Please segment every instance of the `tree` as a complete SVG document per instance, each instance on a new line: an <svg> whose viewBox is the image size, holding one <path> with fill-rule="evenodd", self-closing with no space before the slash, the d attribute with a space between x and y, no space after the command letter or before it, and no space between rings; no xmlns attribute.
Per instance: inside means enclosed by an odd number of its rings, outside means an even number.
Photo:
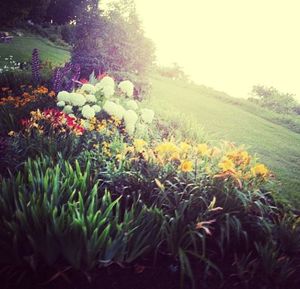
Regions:
<svg viewBox="0 0 300 289"><path fill-rule="evenodd" d="M261 85L257 85L253 86L251 94L253 97L248 99L257 102L263 106L279 113L295 113L299 105L295 99L294 98L295 95L290 93L283 93L279 91L276 88L272 87L268 87Z"/></svg>
<svg viewBox="0 0 300 289"><path fill-rule="evenodd" d="M72 63L77 63L81 68L81 77L88 77L90 73L94 71L101 72L101 55L104 51L101 51L101 44L104 37L106 24L104 20L100 16L100 12L98 8L98 1L87 1L86 5L81 5L81 13L76 22L74 39L72 54Z"/></svg>
<svg viewBox="0 0 300 289"><path fill-rule="evenodd" d="M33 1L31 0L26 0L22 1L18 0L1 0L0 3L0 25L3 26L14 26L17 21L22 20L27 18L33 6Z"/></svg>
<svg viewBox="0 0 300 289"><path fill-rule="evenodd" d="M172 66L166 66L162 67L162 66L157 67L157 70L158 72L161 76L173 79L179 80L188 81L188 77L183 70L184 69L177 64L178 63L173 63Z"/></svg>
<svg viewBox="0 0 300 289"><path fill-rule="evenodd" d="M76 24L74 48L72 54L72 62L77 63L81 66L84 77L87 77L94 70L96 74L106 72L113 75L117 78L131 78L132 81L136 81L146 75L154 59L154 47L151 41L145 37L132 0L123 0L113 3L108 11L100 11L96 5L92 8L84 9Z"/></svg>
<svg viewBox="0 0 300 289"><path fill-rule="evenodd" d="M47 14L45 18L46 21L51 22L51 21L56 24L63 24L68 23L73 20L76 20L78 15L81 13L81 8L84 7L84 0L50 0L49 6L48 6L47 10Z"/></svg>

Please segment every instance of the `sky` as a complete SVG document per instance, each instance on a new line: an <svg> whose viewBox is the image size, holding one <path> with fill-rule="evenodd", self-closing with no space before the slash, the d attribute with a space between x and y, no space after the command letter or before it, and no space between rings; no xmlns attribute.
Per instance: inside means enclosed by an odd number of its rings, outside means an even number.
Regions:
<svg viewBox="0 0 300 289"><path fill-rule="evenodd" d="M281 91L296 94L299 101L300 99L300 19L299 14L300 0L135 0L138 13L142 21L146 36L152 39L155 43L157 60L161 65L168 65L174 62L178 63L195 83L203 84L225 92L236 97L247 97L253 85L258 84L275 87Z"/></svg>

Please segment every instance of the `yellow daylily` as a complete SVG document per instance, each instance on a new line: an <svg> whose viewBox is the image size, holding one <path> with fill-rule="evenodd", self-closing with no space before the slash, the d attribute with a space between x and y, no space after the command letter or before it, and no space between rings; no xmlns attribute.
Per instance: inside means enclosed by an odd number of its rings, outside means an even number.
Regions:
<svg viewBox="0 0 300 289"><path fill-rule="evenodd" d="M193 170L193 164L192 162L188 160L185 160L181 163L180 167L179 167L182 172L189 172Z"/></svg>

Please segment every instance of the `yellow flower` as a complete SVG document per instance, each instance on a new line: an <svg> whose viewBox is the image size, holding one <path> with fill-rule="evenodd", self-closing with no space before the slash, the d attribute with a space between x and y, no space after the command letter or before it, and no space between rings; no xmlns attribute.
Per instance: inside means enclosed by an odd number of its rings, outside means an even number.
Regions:
<svg viewBox="0 0 300 289"><path fill-rule="evenodd" d="M142 139L135 139L133 145L134 143L134 146L137 152L139 153L143 151L144 150L147 143L147 142Z"/></svg>
<svg viewBox="0 0 300 289"><path fill-rule="evenodd" d="M188 153L191 148L191 145L185 142L181 142L179 145L179 147L182 153Z"/></svg>
<svg viewBox="0 0 300 289"><path fill-rule="evenodd" d="M30 113L32 117L36 120L40 120L44 117L43 116L42 112L38 109L35 111L31 111Z"/></svg>
<svg viewBox="0 0 300 289"><path fill-rule="evenodd" d="M121 153L117 154L116 155L116 159L119 161L121 161L125 159L125 155Z"/></svg>
<svg viewBox="0 0 300 289"><path fill-rule="evenodd" d="M181 163L180 167L179 167L182 172L189 172L193 170L193 163L191 161L185 160Z"/></svg>
<svg viewBox="0 0 300 289"><path fill-rule="evenodd" d="M180 160L180 156L178 152L175 152L171 155L170 160L173 161Z"/></svg>
<svg viewBox="0 0 300 289"><path fill-rule="evenodd" d="M91 131L95 130L95 125L91 124L90 123L88 128L90 132Z"/></svg>
<svg viewBox="0 0 300 289"><path fill-rule="evenodd" d="M203 156L205 156L209 155L210 151L207 144L203 143L202 143L198 145L197 148L197 153Z"/></svg>
<svg viewBox="0 0 300 289"><path fill-rule="evenodd" d="M224 157L218 165L220 169L222 169L223 172L229 171L233 171L235 170L235 166L233 162L233 161L226 157Z"/></svg>
<svg viewBox="0 0 300 289"><path fill-rule="evenodd" d="M112 116L111 119L116 127L120 126L122 122L120 119L114 116Z"/></svg>
<svg viewBox="0 0 300 289"><path fill-rule="evenodd" d="M251 158L250 157L247 151L243 151L240 153L242 160L242 164L244 165L248 165L250 161Z"/></svg>
<svg viewBox="0 0 300 289"><path fill-rule="evenodd" d="M133 153L134 151L134 147L130 146L127 146L125 149L125 153Z"/></svg>
<svg viewBox="0 0 300 289"><path fill-rule="evenodd" d="M162 143L157 146L156 145L155 151L160 154L169 154L167 153L171 154L175 153L179 151L177 146L173 143L171 142L164 142Z"/></svg>
<svg viewBox="0 0 300 289"><path fill-rule="evenodd" d="M257 163L259 164L256 164L253 168L252 166L251 171L252 175L256 177L259 176L264 178L268 176L269 172L268 168L263 164Z"/></svg>
<svg viewBox="0 0 300 289"><path fill-rule="evenodd" d="M98 122L97 121L96 117L92 117L89 121L90 124L94 125Z"/></svg>
<svg viewBox="0 0 300 289"><path fill-rule="evenodd" d="M233 161L237 166L241 165L244 166L248 165L250 161L250 157L247 151L237 150L233 150L227 154L227 157Z"/></svg>

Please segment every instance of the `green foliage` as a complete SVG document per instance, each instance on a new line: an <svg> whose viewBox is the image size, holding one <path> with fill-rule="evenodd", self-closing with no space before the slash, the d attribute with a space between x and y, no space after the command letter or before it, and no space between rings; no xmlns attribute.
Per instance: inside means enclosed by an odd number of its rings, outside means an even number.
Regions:
<svg viewBox="0 0 300 289"><path fill-rule="evenodd" d="M30 20L35 23L52 22L59 24L64 24L69 22L75 19L79 12L83 1L79 0L68 1L66 0L34 0L20 1L16 0L10 1L3 0L0 4L0 14L1 18L0 23L3 26L14 26L21 20Z"/></svg>
<svg viewBox="0 0 300 289"><path fill-rule="evenodd" d="M95 132L89 132L85 141L81 139L81 149L77 150L67 147L66 140L58 139L55 147L47 152L47 147L54 145L54 140L44 137L40 139L43 143L39 143L34 135L30 138L31 143L37 143L36 148L42 148L39 158L37 151L20 153L31 157L19 168L18 173L1 179L0 200L0 216L1 264L9 273L6 278L20 269L28 275L31 269L39 276L40 283L59 275L62 270L78 270L88 276L97 268L107 268L117 264L121 266L134 266L141 262L152 263L156 266L160 260L168 260L165 266L173 265L182 287L187 286L201 288L199 284L211 284L215 289L223 284L227 289L234 284L240 288L249 288L259 281L267 288L285 286L295 287L297 280L295 276L300 261L293 257L299 253L299 224L294 215L280 216L284 211L276 206L269 192L261 190L234 189L229 183L217 181L204 174L180 174L175 167L163 168L154 163L149 163L142 159L117 161L116 156L125 140L121 135L107 135ZM110 156L102 146L94 146L105 142L110 143ZM67 150L65 155L55 153L63 149ZM66 161L68 152L75 154ZM30 147L29 143L21 146ZM74 138L69 142L77 142ZM16 137L11 139L17 141Z"/></svg>
<svg viewBox="0 0 300 289"><path fill-rule="evenodd" d="M0 80L1 86L6 87L8 87L15 90L19 88L20 84L27 84L27 85L31 84L32 77L31 72L32 71L23 70L19 70L21 71L8 72L4 72L0 74ZM40 80L39 84L42 85L48 85L50 81L51 77L51 74L47 71L43 70L45 71L42 71Z"/></svg>
<svg viewBox="0 0 300 289"><path fill-rule="evenodd" d="M113 262L124 263L130 263L155 248L160 238L161 222L161 211L154 208L148 208L138 200L134 201L130 206L122 207L121 198L112 199L111 194L106 191L100 193L98 189L98 182L90 182L91 171L89 161L82 170L77 162L72 167L68 162L60 160L57 165L53 165L50 158L44 157L33 161L29 159L25 164L24 173L19 173L16 178L12 177L2 180L0 199L1 214L1 264L16 266L21 264L25 267L29 256L34 270L38 270L39 262L48 266L54 266L62 257L66 266L71 265L74 269L89 270L97 266L107 266ZM29 202L32 206L26 206Z"/></svg>
<svg viewBox="0 0 300 289"><path fill-rule="evenodd" d="M288 114L295 113L299 107L299 105L295 99L293 94L279 92L276 88L272 87L266 87L259 85L255 85L252 89L252 94L255 98L250 98L248 99L254 102L257 102L264 107L265 107L273 111L284 114Z"/></svg>
<svg viewBox="0 0 300 289"><path fill-rule="evenodd" d="M143 32L134 7L125 5L120 7L118 2L115 7L105 14L101 14L97 6L92 9L84 9L76 24L75 31L75 41L72 53L72 62L80 65L82 76L86 78L95 70L96 75L106 72L123 79L124 74L128 74L134 75L134 79L142 79L138 82L142 84L147 73L154 59L154 49L150 40L145 37ZM127 15L122 7L132 7ZM127 17L123 16L125 12Z"/></svg>

